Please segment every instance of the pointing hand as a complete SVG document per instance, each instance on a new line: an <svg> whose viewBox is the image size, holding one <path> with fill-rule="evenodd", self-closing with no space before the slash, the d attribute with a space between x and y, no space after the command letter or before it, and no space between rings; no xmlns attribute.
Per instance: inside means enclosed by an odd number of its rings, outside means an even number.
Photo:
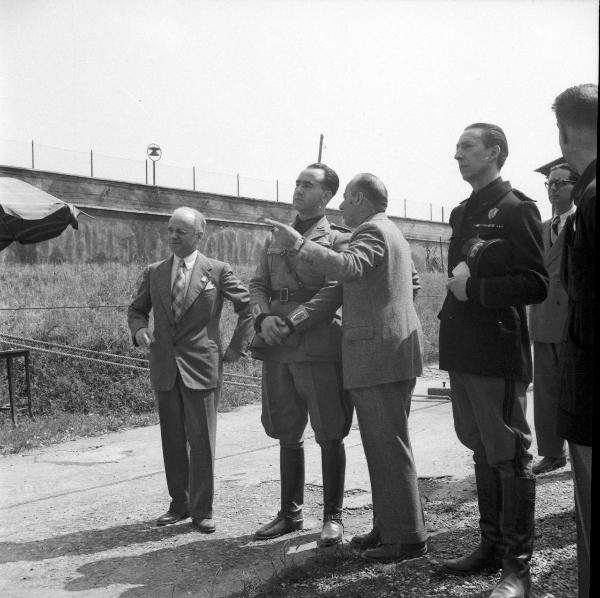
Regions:
<svg viewBox="0 0 600 598"><path fill-rule="evenodd" d="M274 227L274 232L273 230L274 238L285 248L292 248L298 240L302 238L302 235L292 227L286 224L265 217L264 222Z"/></svg>

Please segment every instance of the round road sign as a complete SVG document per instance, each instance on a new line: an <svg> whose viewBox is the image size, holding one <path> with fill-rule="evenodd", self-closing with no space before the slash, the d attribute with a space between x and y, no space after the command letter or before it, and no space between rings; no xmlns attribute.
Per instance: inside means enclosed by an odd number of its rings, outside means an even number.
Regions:
<svg viewBox="0 0 600 598"><path fill-rule="evenodd" d="M160 147L156 144L153 143L148 145L147 150L147 154L149 158L153 161L157 161L161 158L162 154L162 151Z"/></svg>

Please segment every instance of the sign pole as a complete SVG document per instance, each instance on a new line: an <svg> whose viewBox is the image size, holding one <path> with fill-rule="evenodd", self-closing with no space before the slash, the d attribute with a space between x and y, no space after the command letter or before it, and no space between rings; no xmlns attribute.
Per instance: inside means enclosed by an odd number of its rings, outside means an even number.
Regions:
<svg viewBox="0 0 600 598"><path fill-rule="evenodd" d="M148 145L147 150L147 155L152 161L152 175L153 185L156 185L156 163L162 156L162 151L160 147L156 144L153 143Z"/></svg>

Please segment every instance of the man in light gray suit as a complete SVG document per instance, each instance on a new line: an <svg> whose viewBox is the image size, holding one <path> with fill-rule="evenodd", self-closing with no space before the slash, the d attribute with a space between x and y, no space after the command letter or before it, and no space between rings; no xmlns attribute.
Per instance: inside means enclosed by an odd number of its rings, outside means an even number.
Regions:
<svg viewBox="0 0 600 598"><path fill-rule="evenodd" d="M213 520L214 466L217 410L222 374L222 361L234 362L241 356L252 333L252 320L248 292L227 264L202 255L197 248L205 229L205 219L201 213L191 208L178 208L173 212L168 225L169 245L174 255L147 267L143 273L140 286L128 310L128 324L135 344L149 350L150 377L158 405L165 470L171 502L169 510L156 521L159 526L175 523L191 515L193 524L202 534L216 531ZM238 316L237 325L224 356L218 331L224 297L231 301ZM154 319L153 331L149 326L149 315L152 310Z"/></svg>
<svg viewBox="0 0 600 598"><path fill-rule="evenodd" d="M553 208L553 218L546 220L542 225L545 264L549 277L548 297L542 303L531 305L529 311L530 337L533 343L534 363L533 382L534 420L538 449L538 454L543 458L532 467L533 474L542 474L565 466L567 461L565 442L557 433L557 410L561 383L560 370L560 348L565 338L568 301L567 294L560 281L560 266L564 243L563 231L566 218L576 210L570 194L580 176L566 163L560 163L550 170L546 183L549 199Z"/></svg>
<svg viewBox="0 0 600 598"><path fill-rule="evenodd" d="M400 231L386 216L387 192L382 182L372 174L358 174L347 185L341 206L346 224L354 229L348 248L338 253L305 239L292 227L269 220L275 227L275 238L290 251L296 251L299 260L321 270L341 284L323 289L311 299L288 314L286 321L291 329L301 332L328 317L343 302L342 360L344 384L355 407L370 475L374 517L373 528L369 533L353 537L352 543L367 559L377 561L399 561L424 555L427 551L427 537L408 428L411 397L417 377L422 372L422 331L413 303L413 285L410 247Z"/></svg>

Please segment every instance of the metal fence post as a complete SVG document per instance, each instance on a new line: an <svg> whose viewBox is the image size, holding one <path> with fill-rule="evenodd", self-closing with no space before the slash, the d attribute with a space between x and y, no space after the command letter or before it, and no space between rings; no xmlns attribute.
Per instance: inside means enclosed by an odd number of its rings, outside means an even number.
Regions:
<svg viewBox="0 0 600 598"><path fill-rule="evenodd" d="M148 164L148 160L146 158L145 160L145 184L148 185L148 167L147 169Z"/></svg>
<svg viewBox="0 0 600 598"><path fill-rule="evenodd" d="M236 174L237 184L237 195L239 198L240 194L240 177L239 173Z"/></svg>
<svg viewBox="0 0 600 598"><path fill-rule="evenodd" d="M445 222L444 217L444 206L441 206L441 215L442 219L441 217L442 222Z"/></svg>
<svg viewBox="0 0 600 598"><path fill-rule="evenodd" d="M430 221L433 221L433 212L432 205L430 202Z"/></svg>
<svg viewBox="0 0 600 598"><path fill-rule="evenodd" d="M31 161L32 165L31 168L34 169L35 169L34 152L34 140L32 140L31 143Z"/></svg>
<svg viewBox="0 0 600 598"><path fill-rule="evenodd" d="M93 151L91 148L90 153L90 169L91 175L90 175L93 179L94 175L93 166Z"/></svg>
<svg viewBox="0 0 600 598"><path fill-rule="evenodd" d="M406 219L407 215L407 201L405 197L403 201L404 205L404 216Z"/></svg>
<svg viewBox="0 0 600 598"><path fill-rule="evenodd" d="M279 199L279 186L278 179L276 179L276 200L278 203Z"/></svg>
<svg viewBox="0 0 600 598"><path fill-rule="evenodd" d="M193 189L195 192L196 188L196 181L195 166L193 166Z"/></svg>

